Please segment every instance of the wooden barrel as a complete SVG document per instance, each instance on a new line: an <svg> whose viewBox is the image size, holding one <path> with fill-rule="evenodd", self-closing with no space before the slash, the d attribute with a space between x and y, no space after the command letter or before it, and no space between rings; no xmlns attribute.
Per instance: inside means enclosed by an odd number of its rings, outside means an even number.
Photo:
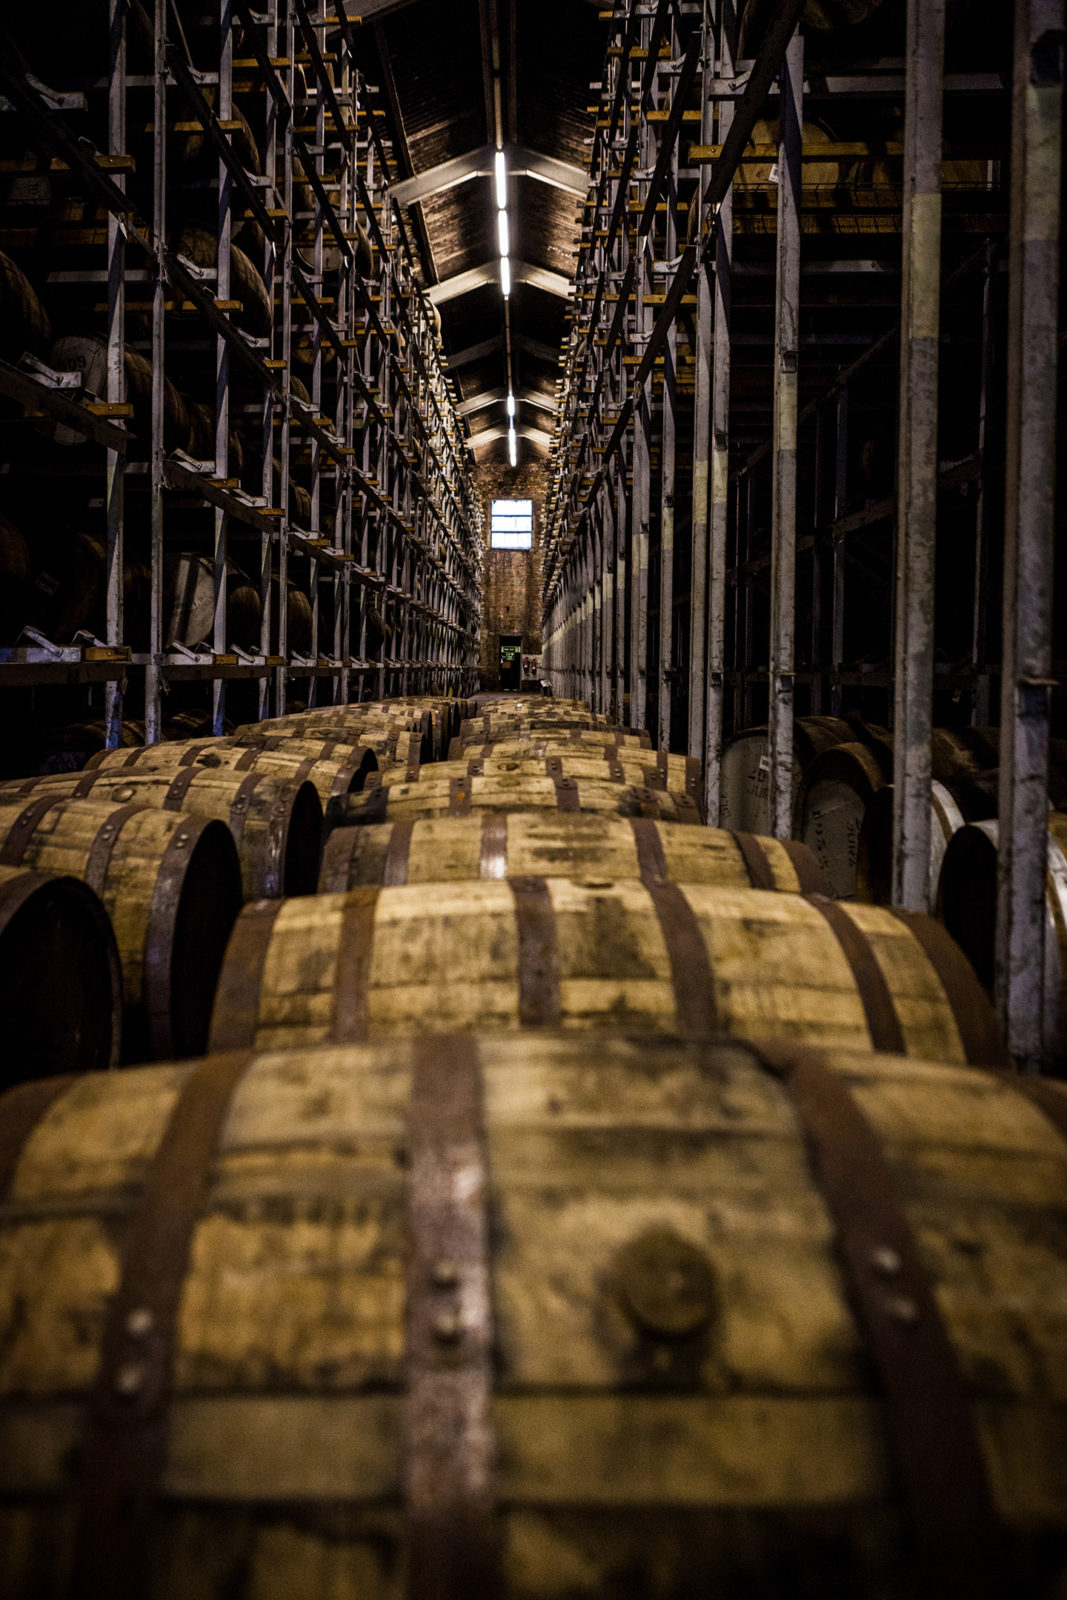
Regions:
<svg viewBox="0 0 1067 1600"><path fill-rule="evenodd" d="M96 334L78 334L61 337L52 345L48 360L54 370L79 372L84 390L100 399L105 399L107 390L107 341ZM137 454L142 460L150 449L152 433L152 366L144 356L128 346L123 350L127 397L134 413L128 425L137 445ZM164 450L184 449L189 442L192 420L188 409L171 379L164 377ZM59 423L43 422L38 425L55 443L72 447L86 445L85 434Z"/></svg>
<svg viewBox="0 0 1067 1600"><path fill-rule="evenodd" d="M361 886L394 887L406 884L529 876L602 874L607 877L744 886L787 892L826 892L826 882L811 852L803 844L637 818L553 812L440 818L422 821L335 829L326 843L319 886L321 893L338 893Z"/></svg>
<svg viewBox="0 0 1067 1600"><path fill-rule="evenodd" d="M333 739L339 742L359 742L363 737L388 738L404 733L414 734L418 742L418 761L432 760L432 720L427 712L404 710L386 714L356 705L336 707L326 707L239 726L236 731L237 739L253 738L258 742L265 738L309 740L318 738Z"/></svg>
<svg viewBox="0 0 1067 1600"><path fill-rule="evenodd" d="M427 1030L551 1027L770 1036L838 1048L889 1050L975 1064L1002 1059L993 1013L965 958L936 922L920 915L759 890L618 880L599 875L582 879L534 877L356 890L299 902L246 907L234 932L220 979L211 1036L213 1049L284 1048Z"/></svg>
<svg viewBox="0 0 1067 1600"><path fill-rule="evenodd" d="M701 825L700 806L685 793L584 777L578 778L561 773L533 775L508 771L493 774L431 779L428 772L411 782L396 782L399 772L389 773L390 783L366 788L361 794L347 797L341 804L337 825L358 825L420 820L477 813L504 813L533 811L594 812L625 817L647 817L664 821Z"/></svg>
<svg viewBox="0 0 1067 1600"><path fill-rule="evenodd" d="M321 860L323 814L318 796L311 783L298 783L261 771L245 773L191 766L172 771L97 769L81 773L0 783L0 804L52 794L119 805L135 804L165 811L193 813L227 823L239 851L244 898L255 899L315 893Z"/></svg>
<svg viewBox="0 0 1067 1600"><path fill-rule="evenodd" d="M762 834L770 832L768 773L769 765L767 728L763 726L745 730L727 743L723 753L721 779L721 823L726 827ZM803 773L817 755L835 745L861 738L859 727L841 718L812 717L794 719L793 802L799 794ZM882 733L875 728L873 738L861 741L877 743Z"/></svg>
<svg viewBox="0 0 1067 1600"><path fill-rule="evenodd" d="M584 712L557 711L549 709L516 716L491 713L465 720L461 725L459 736L463 743L485 743L521 736L526 733L550 733L562 731L566 733L579 728L593 730L616 730L617 726L611 719Z"/></svg>
<svg viewBox="0 0 1067 1600"><path fill-rule="evenodd" d="M290 1052L85 1077L40 1111L25 1090L0 1100L0 1135L10 1150L0 1234L0 1301L10 1313L0 1392L7 1600L58 1600L72 1593L148 1594L139 1556L153 1559L152 1600L232 1600L238 1570L242 1600L396 1600L397 1595L502 1596L504 1600L840 1596L914 1600L949 1570L968 1596L1054 1596L1067 1554L1062 1411L1067 1273L1063 1086L1045 1084L1035 1105L1026 1079L895 1057L761 1049L723 1042L534 1037L413 1041ZM153 1276L152 1242L166 1217L169 1274ZM199 1181L174 1183L176 1156ZM862 1176L851 1193L839 1174L851 1164Z"/></svg>
<svg viewBox="0 0 1067 1600"><path fill-rule="evenodd" d="M813 850L837 898L855 898L857 886L856 879L860 835L866 810L874 795L887 784L893 773L889 754L854 741L831 747L816 758L806 772L797 804L799 837Z"/></svg>
<svg viewBox="0 0 1067 1600"><path fill-rule="evenodd" d="M3 1049L0 1053L0 1084L6 1087L36 1078L104 1069L117 1065L121 1046L122 980L115 937L106 911L93 890L73 877L28 869L0 861L0 1015L3 1019Z"/></svg>
<svg viewBox="0 0 1067 1600"><path fill-rule="evenodd" d="M937 904L940 918L967 956L985 990L992 994L995 980L995 945L999 827L994 819L959 827L947 845L940 875ZM1047 1053L1062 1065L1067 1063L1067 814L1049 812L1044 953L1044 992L1046 1003L1043 1030Z"/></svg>
<svg viewBox="0 0 1067 1600"><path fill-rule="evenodd" d="M121 965L124 1001L123 1054L126 1060L198 1055L205 1050L212 1001L225 947L242 902L240 867L233 840L224 824L198 816L47 795L21 803L0 805L0 863L79 878L98 894L114 928Z"/></svg>
<svg viewBox="0 0 1067 1600"><path fill-rule="evenodd" d="M293 738L267 737L257 741L249 730L233 741L249 748L287 752L292 755L322 761L352 759L362 763L366 752L373 756L379 770L420 765L421 735L413 733L349 735L343 738L312 736L311 730L305 739Z"/></svg>
<svg viewBox="0 0 1067 1600"><path fill-rule="evenodd" d="M313 616L310 601L307 596L291 579L286 582L286 609L287 651L306 655L311 649L313 630ZM279 603L280 581L277 575L272 575L270 582L271 641L276 643L279 638Z"/></svg>
<svg viewBox="0 0 1067 1600"><path fill-rule="evenodd" d="M100 718L41 731L33 737L28 762L34 774L43 775L81 771L91 757L106 748L107 720ZM144 742L145 730L143 722L123 722L119 729L119 745L124 748L131 748Z"/></svg>
<svg viewBox="0 0 1067 1600"><path fill-rule="evenodd" d="M368 779L367 788L403 781L437 784L447 781L507 775L535 778L544 775L554 780L561 778L611 782L652 789L667 790L686 797L699 809L702 795L702 764L697 758L610 746L585 754L563 746L560 754L551 754L542 758L470 755L464 760L433 763L417 768L408 768L402 780L398 770L375 774Z"/></svg>
<svg viewBox="0 0 1067 1600"><path fill-rule="evenodd" d="M89 768L110 770L127 769L166 771L189 766L238 772L261 771L285 777L295 783L308 782L314 786L325 812L333 800L362 790L368 777L378 769L373 751L356 749L335 758L323 758L241 745L233 741L213 738L205 741L155 744L134 749L103 752L91 759Z"/></svg>
<svg viewBox="0 0 1067 1600"><path fill-rule="evenodd" d="M178 642L189 649L202 644L212 647L215 607L215 562L213 558L192 552L168 554L164 562L164 614L163 639L165 649ZM257 651L261 639L262 607L259 593L238 568L227 563L226 644Z"/></svg>
<svg viewBox="0 0 1067 1600"><path fill-rule="evenodd" d="M175 158L186 176L198 169L217 170L217 156L212 142L199 123L195 128L184 127L176 139ZM229 131L229 142L240 163L246 171L258 176L262 174L262 162L253 130L240 107L235 105L231 109L230 120L238 125ZM217 91L213 85L206 85L201 90L211 107L215 105ZM183 109L182 115L184 123L196 120Z"/></svg>
<svg viewBox="0 0 1067 1600"><path fill-rule="evenodd" d="M651 749L651 739L646 730L638 731L584 728L580 727L559 727L549 730L522 729L505 737L485 740L477 734L456 737L452 740L447 753L450 760L461 759L468 754L479 750L487 756L492 748L503 755L516 755L525 746L531 755L542 756L546 753L545 747L551 744L554 749L567 743L586 749L597 747L617 747L623 749Z"/></svg>
<svg viewBox="0 0 1067 1600"><path fill-rule="evenodd" d="M26 352L46 359L52 340L48 315L29 280L15 261L0 250L0 357L15 365Z"/></svg>
<svg viewBox="0 0 1067 1600"><path fill-rule="evenodd" d="M234 321L254 335L263 336L270 332L272 324L272 306L264 281L250 259L238 245L230 244L231 298L240 302L240 309L233 313ZM214 268L217 262L218 240L216 234L204 228L187 226L181 229L174 242L175 252L199 267Z"/></svg>
<svg viewBox="0 0 1067 1600"><path fill-rule="evenodd" d="M986 820L995 816L997 809L997 774L990 772L971 779L958 779L952 783L931 782L931 815L929 903L935 904L945 851L955 832L969 822ZM877 904L889 904L892 897L892 823L893 785L887 784L872 796L867 806L860 833L856 869L856 891L858 899Z"/></svg>

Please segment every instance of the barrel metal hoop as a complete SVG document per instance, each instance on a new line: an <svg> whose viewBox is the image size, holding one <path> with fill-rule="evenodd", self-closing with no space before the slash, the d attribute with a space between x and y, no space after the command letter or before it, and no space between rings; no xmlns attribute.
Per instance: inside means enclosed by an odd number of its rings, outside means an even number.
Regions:
<svg viewBox="0 0 1067 1600"><path fill-rule="evenodd" d="M479 875L482 880L502 880L508 877L508 820L506 814L487 813L482 817L480 843Z"/></svg>
<svg viewBox="0 0 1067 1600"><path fill-rule="evenodd" d="M556 795L557 809L562 812L573 813L580 811L580 793L577 779L560 773L555 776L554 781Z"/></svg>
<svg viewBox="0 0 1067 1600"><path fill-rule="evenodd" d="M168 1434L168 1403L180 1301L197 1220L205 1202L218 1143L236 1089L253 1057L244 1050L208 1059L193 1068L183 1084L149 1170L127 1234L120 1284L108 1307L101 1342L99 1368L89 1400L72 1593L80 1600L108 1600L117 1594L138 1595L147 1592L151 1521L165 1465Z"/></svg>
<svg viewBox="0 0 1067 1600"><path fill-rule="evenodd" d="M248 814L247 802L254 791L269 774L261 770L252 772L242 781L231 803L228 824L233 835L235 842L239 846ZM281 797L284 807L284 791Z"/></svg>
<svg viewBox="0 0 1067 1600"><path fill-rule="evenodd" d="M721 1028L715 994L714 976L706 943L700 924L682 889L674 882L646 881L646 888L653 902L670 963L678 1032L692 1036L714 1035Z"/></svg>
<svg viewBox="0 0 1067 1600"><path fill-rule="evenodd" d="M380 889L376 886L354 888L345 895L338 938L337 968L334 976L331 1039L339 1043L358 1042L367 1038L369 1029L368 991L374 944L374 920Z"/></svg>
<svg viewBox="0 0 1067 1600"><path fill-rule="evenodd" d="M933 967L948 1000L964 1049L965 1060L969 1065L1005 1068L1010 1063L991 1007L968 960L944 927L929 916L897 907L887 907L893 916L907 927Z"/></svg>
<svg viewBox="0 0 1067 1600"><path fill-rule="evenodd" d="M786 1087L802 1130L816 1182L835 1227L838 1259L884 1397L890 1442L907 1508L925 1595L966 1594L970 1600L1000 1600L1012 1590L1006 1585L1004 1538L955 1351L946 1331L895 1181L878 1136L843 1078L825 1065L818 1050L760 1043L757 1054Z"/></svg>
<svg viewBox="0 0 1067 1600"><path fill-rule="evenodd" d="M733 832L733 838L741 854L752 888L760 890L776 891L778 886L770 860L758 837L748 832Z"/></svg>
<svg viewBox="0 0 1067 1600"><path fill-rule="evenodd" d="M281 899L254 902L244 908L234 925L223 964L213 1010L208 1047L212 1052L253 1047L256 1037L262 979L276 920L284 903Z"/></svg>
<svg viewBox="0 0 1067 1600"><path fill-rule="evenodd" d="M491 1415L494 1333L491 1294L486 1160L480 1074L475 1041L465 1036L430 1037L413 1042L413 1072L409 1118L410 1160L409 1194L411 1249L406 1277L406 1375L404 1480L410 1556L407 1600L451 1600L464 1593L495 1600L502 1592L500 1531L496 1511L496 1446Z"/></svg>
<svg viewBox="0 0 1067 1600"><path fill-rule="evenodd" d="M812 850L806 845L796 840L782 840L780 842L794 869L798 881L799 891L803 894L822 894L828 896L828 886L823 872Z"/></svg>
<svg viewBox="0 0 1067 1600"><path fill-rule="evenodd" d="M610 782L624 783L624 772L615 747L608 746L606 750L606 759Z"/></svg>
<svg viewBox="0 0 1067 1600"><path fill-rule="evenodd" d="M177 811L184 809L187 793L195 778L206 770L196 766L188 766L180 769L168 788L163 803L163 809Z"/></svg>
<svg viewBox="0 0 1067 1600"><path fill-rule="evenodd" d="M455 777L450 780L449 787L449 815L471 815L471 788L469 779L465 777Z"/></svg>
<svg viewBox="0 0 1067 1600"><path fill-rule="evenodd" d="M44 815L66 797L59 795L46 795L35 800L22 811L10 829L0 849L0 864L11 866L20 866L33 834Z"/></svg>
<svg viewBox="0 0 1067 1600"><path fill-rule="evenodd" d="M413 819L393 823L383 868L382 879L382 887L400 887L406 885L408 880L410 853L414 823Z"/></svg>
<svg viewBox="0 0 1067 1600"><path fill-rule="evenodd" d="M175 934L185 880L193 855L205 828L213 825L210 819L197 816L180 817L170 837L159 861L151 898L144 942L143 993L150 1049L158 1059L175 1054L176 1047L172 1019L172 974Z"/></svg>
<svg viewBox="0 0 1067 1600"><path fill-rule="evenodd" d="M97 782L108 776L102 768L97 770L85 773L71 792L70 798L88 798Z"/></svg>
<svg viewBox="0 0 1067 1600"><path fill-rule="evenodd" d="M636 817L630 819L637 855L639 875L644 882L662 882L669 880L669 872L660 832L655 820L648 817Z"/></svg>
<svg viewBox="0 0 1067 1600"><path fill-rule="evenodd" d="M135 814L146 809L136 802L130 802L115 810L105 819L93 840L87 856L83 881L98 895L102 896L113 853L125 823Z"/></svg>
<svg viewBox="0 0 1067 1600"><path fill-rule="evenodd" d="M52 1105L68 1087L79 1081L82 1075L64 1074L22 1083L8 1089L0 1099L0 1204L9 1198L18 1166L29 1139Z"/></svg>
<svg viewBox="0 0 1067 1600"><path fill-rule="evenodd" d="M263 749L252 746L236 762L233 770L240 771L246 771L254 768Z"/></svg>
<svg viewBox="0 0 1067 1600"><path fill-rule="evenodd" d="M556 918L545 878L515 877L509 880L514 903L518 948L519 1025L529 1028L556 1028L561 1023L561 1003Z"/></svg>
<svg viewBox="0 0 1067 1600"><path fill-rule="evenodd" d="M904 1035L888 984L867 936L838 903L822 895L810 894L803 898L822 915L832 932L850 968L863 1009L871 1041L871 1048L877 1052L906 1054L906 1045Z"/></svg>

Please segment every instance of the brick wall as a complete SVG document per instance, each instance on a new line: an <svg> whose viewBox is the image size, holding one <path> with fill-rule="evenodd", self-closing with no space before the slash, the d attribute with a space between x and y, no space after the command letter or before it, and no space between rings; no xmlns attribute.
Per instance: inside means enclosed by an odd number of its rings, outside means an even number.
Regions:
<svg viewBox="0 0 1067 1600"><path fill-rule="evenodd" d="M501 634L521 635L523 654L541 653L541 544L542 520L547 478L547 464L533 460L513 468L493 462L475 470L475 486L481 502L484 519L485 553L482 602L481 675L483 689L499 687L499 651ZM532 551L490 550L489 543L491 501L495 499L532 499L534 526Z"/></svg>

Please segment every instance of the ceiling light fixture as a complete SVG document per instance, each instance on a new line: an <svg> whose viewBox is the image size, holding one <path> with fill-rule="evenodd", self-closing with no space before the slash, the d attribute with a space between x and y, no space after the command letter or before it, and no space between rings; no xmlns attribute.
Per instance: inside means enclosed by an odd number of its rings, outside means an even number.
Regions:
<svg viewBox="0 0 1067 1600"><path fill-rule="evenodd" d="M495 159L495 184L496 202L498 209L503 210L507 204L507 173L505 152L501 149L496 152Z"/></svg>
<svg viewBox="0 0 1067 1600"><path fill-rule="evenodd" d="M507 399L507 413L510 418L514 418L516 409L515 404L515 398L513 393L509 393Z"/></svg>
<svg viewBox="0 0 1067 1600"><path fill-rule="evenodd" d="M517 435L513 424L509 429L508 435L509 463L511 467L517 466Z"/></svg>
<svg viewBox="0 0 1067 1600"><path fill-rule="evenodd" d="M509 253L509 233L508 214L506 210L500 210L497 217L499 250L501 257L507 257Z"/></svg>
<svg viewBox="0 0 1067 1600"><path fill-rule="evenodd" d="M502 291L504 298L509 298L511 290L511 284L510 263L507 256L502 256L500 263L500 278Z"/></svg>

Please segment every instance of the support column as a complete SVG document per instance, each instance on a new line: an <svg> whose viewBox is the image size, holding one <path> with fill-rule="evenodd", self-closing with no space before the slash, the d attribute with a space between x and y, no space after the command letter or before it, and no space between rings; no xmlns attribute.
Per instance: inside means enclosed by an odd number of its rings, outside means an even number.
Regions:
<svg viewBox="0 0 1067 1600"><path fill-rule="evenodd" d="M1000 780L996 997L1010 1050L1020 1067L1037 1070L1049 1055L1043 954L1046 935L1047 785L1051 693L1056 395L1065 0L1017 0L1013 102L1007 412L1007 440ZM1055 1007L1058 1011L1059 964L1057 958Z"/></svg>
<svg viewBox="0 0 1067 1600"><path fill-rule="evenodd" d="M803 74L803 41L798 31L787 48L782 79L778 182L772 478L771 617L769 676L769 830L778 838L789 838L792 830L793 731L795 672L797 438L800 258L800 205Z"/></svg>
<svg viewBox="0 0 1067 1600"><path fill-rule="evenodd" d="M902 300L898 446L896 564L893 837L893 904L919 910L928 910L929 888L931 750L934 627L940 283L942 110L945 0L909 0L907 27Z"/></svg>

